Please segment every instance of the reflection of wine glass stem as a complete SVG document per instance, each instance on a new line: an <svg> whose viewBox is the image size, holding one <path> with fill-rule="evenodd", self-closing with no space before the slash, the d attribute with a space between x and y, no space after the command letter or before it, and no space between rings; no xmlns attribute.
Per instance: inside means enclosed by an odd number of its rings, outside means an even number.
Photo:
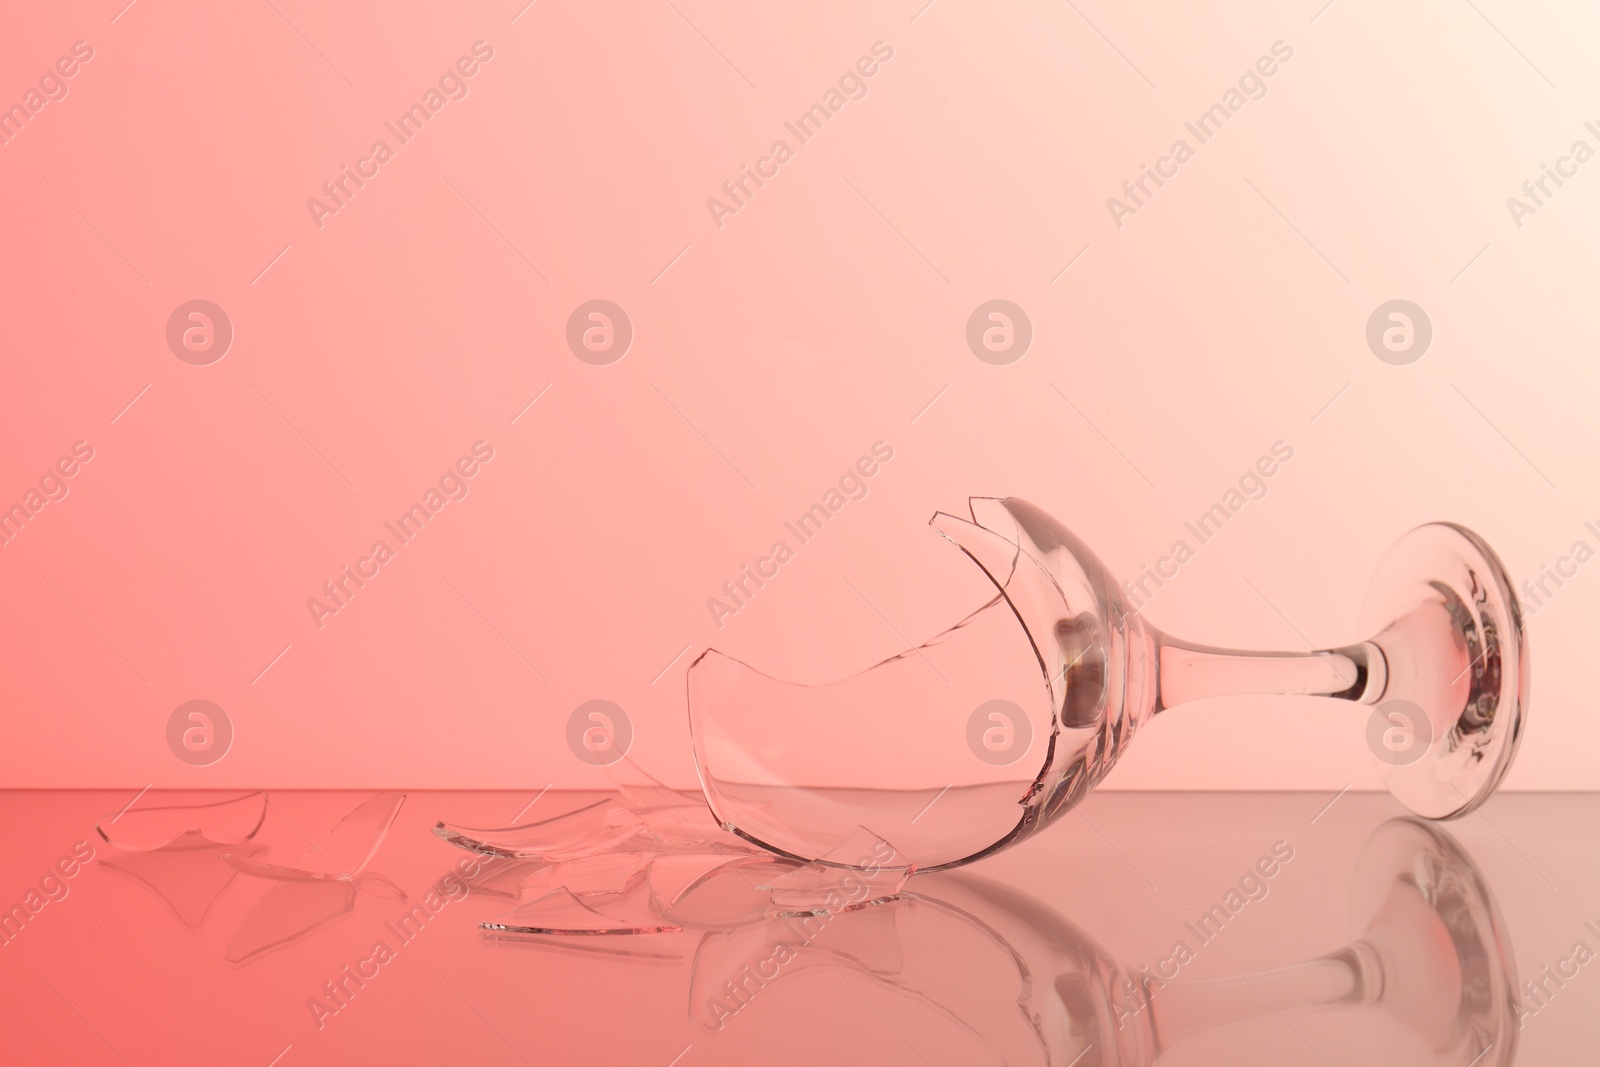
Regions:
<svg viewBox="0 0 1600 1067"><path fill-rule="evenodd" d="M1383 990L1383 974L1377 953L1365 941L1358 941L1331 954L1288 967L1247 975L1217 979L1162 982L1148 977L1143 983L1149 1000L1150 1026L1157 1050L1161 1052L1194 1035L1217 1026L1275 1012L1279 1013L1333 1005L1368 1005L1376 1003Z"/></svg>
<svg viewBox="0 0 1600 1067"><path fill-rule="evenodd" d="M1386 682L1384 653L1372 642L1306 653L1238 651L1190 644L1157 633L1154 637L1158 666L1158 691L1154 711L1162 711L1190 701L1214 697L1253 694L1314 695L1371 704L1382 696Z"/></svg>

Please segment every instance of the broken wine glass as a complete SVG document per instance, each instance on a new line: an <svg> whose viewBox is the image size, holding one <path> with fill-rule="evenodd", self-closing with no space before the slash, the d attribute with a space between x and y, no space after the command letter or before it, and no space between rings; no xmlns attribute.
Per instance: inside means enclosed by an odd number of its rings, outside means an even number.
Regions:
<svg viewBox="0 0 1600 1067"><path fill-rule="evenodd" d="M1393 545L1370 584L1360 643L1304 653L1235 651L1183 642L1158 631L1128 606L1104 566L1070 531L1037 507L1018 499L973 498L971 522L939 512L930 523L983 569L997 591L988 603L936 639L839 682L816 686L782 682L712 649L689 668L690 730L703 793L722 827L785 858L821 862L862 829L892 845L921 872L959 866L1027 838L1073 807L1110 771L1135 734L1158 713L1199 699L1240 694L1304 694L1376 709L1378 733L1404 742L1381 757L1386 785L1412 812L1436 820L1470 813L1494 791L1513 761L1526 711L1529 675L1528 645L1515 592L1498 558L1481 538L1460 526L1438 523L1417 527Z"/></svg>

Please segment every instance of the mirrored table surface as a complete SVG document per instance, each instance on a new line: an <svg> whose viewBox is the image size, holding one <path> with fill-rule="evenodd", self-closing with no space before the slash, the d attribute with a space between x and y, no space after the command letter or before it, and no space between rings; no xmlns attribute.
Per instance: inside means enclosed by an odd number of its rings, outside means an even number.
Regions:
<svg viewBox="0 0 1600 1067"><path fill-rule="evenodd" d="M747 854L700 862L682 841L667 860L620 839L565 866L463 850L440 838L437 824L499 827L605 808L598 793L144 792L126 791L0 792L6 847L0 866L0 1018L5 1064L584 1064L675 1067L718 1064L1055 1065L1532 1065L1595 1063L1600 1032L1600 795L1506 794L1454 823L1420 823L1383 794L1099 793L1036 839L963 868L873 885L830 906L772 907L784 885Z"/></svg>

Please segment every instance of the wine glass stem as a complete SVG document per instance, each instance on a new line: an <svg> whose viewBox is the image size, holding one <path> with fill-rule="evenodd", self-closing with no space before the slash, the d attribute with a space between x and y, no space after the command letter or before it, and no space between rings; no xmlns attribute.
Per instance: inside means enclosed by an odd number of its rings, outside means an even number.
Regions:
<svg viewBox="0 0 1600 1067"><path fill-rule="evenodd" d="M1158 677L1157 712L1191 701L1214 697L1253 694L1312 695L1370 704L1382 698L1387 674L1383 652L1372 642L1304 653L1239 651L1196 645L1157 635Z"/></svg>

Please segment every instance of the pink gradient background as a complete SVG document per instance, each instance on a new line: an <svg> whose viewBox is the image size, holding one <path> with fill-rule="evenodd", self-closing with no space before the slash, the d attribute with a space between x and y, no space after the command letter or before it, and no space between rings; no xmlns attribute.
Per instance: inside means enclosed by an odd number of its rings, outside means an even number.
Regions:
<svg viewBox="0 0 1600 1067"><path fill-rule="evenodd" d="M1519 230L1504 202L1600 118L1596 14L1545 4L1334 4L1060 5L636 2L341 5L110 2L27 7L0 37L0 103L15 100L80 38L96 55L0 154L5 234L0 502L8 506L79 439L96 457L0 554L7 740L0 750L0 786L520 788L605 784L566 748L566 717L586 699L613 699L632 716L635 758L674 785L693 783L682 675L706 646L812 678L859 668L944 628L980 589L975 572L924 523L972 495L1022 495L1062 518L1122 577L1153 561L1276 440L1292 443L1295 459L1153 602L1146 617L1169 632L1210 643L1289 649L1353 640L1366 579L1391 540L1419 522L1450 518L1484 534L1520 581L1600 524L1592 315L1600 162L1586 167ZM1257 698L1161 720L1135 745L1106 788L1379 788L1358 712ZM1590 702L1600 563L1530 619L1535 665L1532 722L1508 788L1592 789L1600 732ZM305 603L479 439L496 457L349 605L318 630ZM880 439L895 459L720 632L705 602ZM304 203L480 39L495 58L320 230ZM705 203L881 39L895 57L739 214L714 226ZM1295 57L1120 230L1105 202L1280 39ZM1363 341L1371 309L1397 296L1421 303L1434 323L1433 348L1410 367L1380 363ZM197 769L167 751L168 714L197 697L223 706L237 733L225 759ZM236 339L220 363L190 367L165 347L167 316L194 297L226 308ZM594 297L626 308L636 337L620 363L591 367L565 347L568 314ZM1035 340L1019 363L991 367L965 347L967 315L993 297L1025 307Z"/></svg>

